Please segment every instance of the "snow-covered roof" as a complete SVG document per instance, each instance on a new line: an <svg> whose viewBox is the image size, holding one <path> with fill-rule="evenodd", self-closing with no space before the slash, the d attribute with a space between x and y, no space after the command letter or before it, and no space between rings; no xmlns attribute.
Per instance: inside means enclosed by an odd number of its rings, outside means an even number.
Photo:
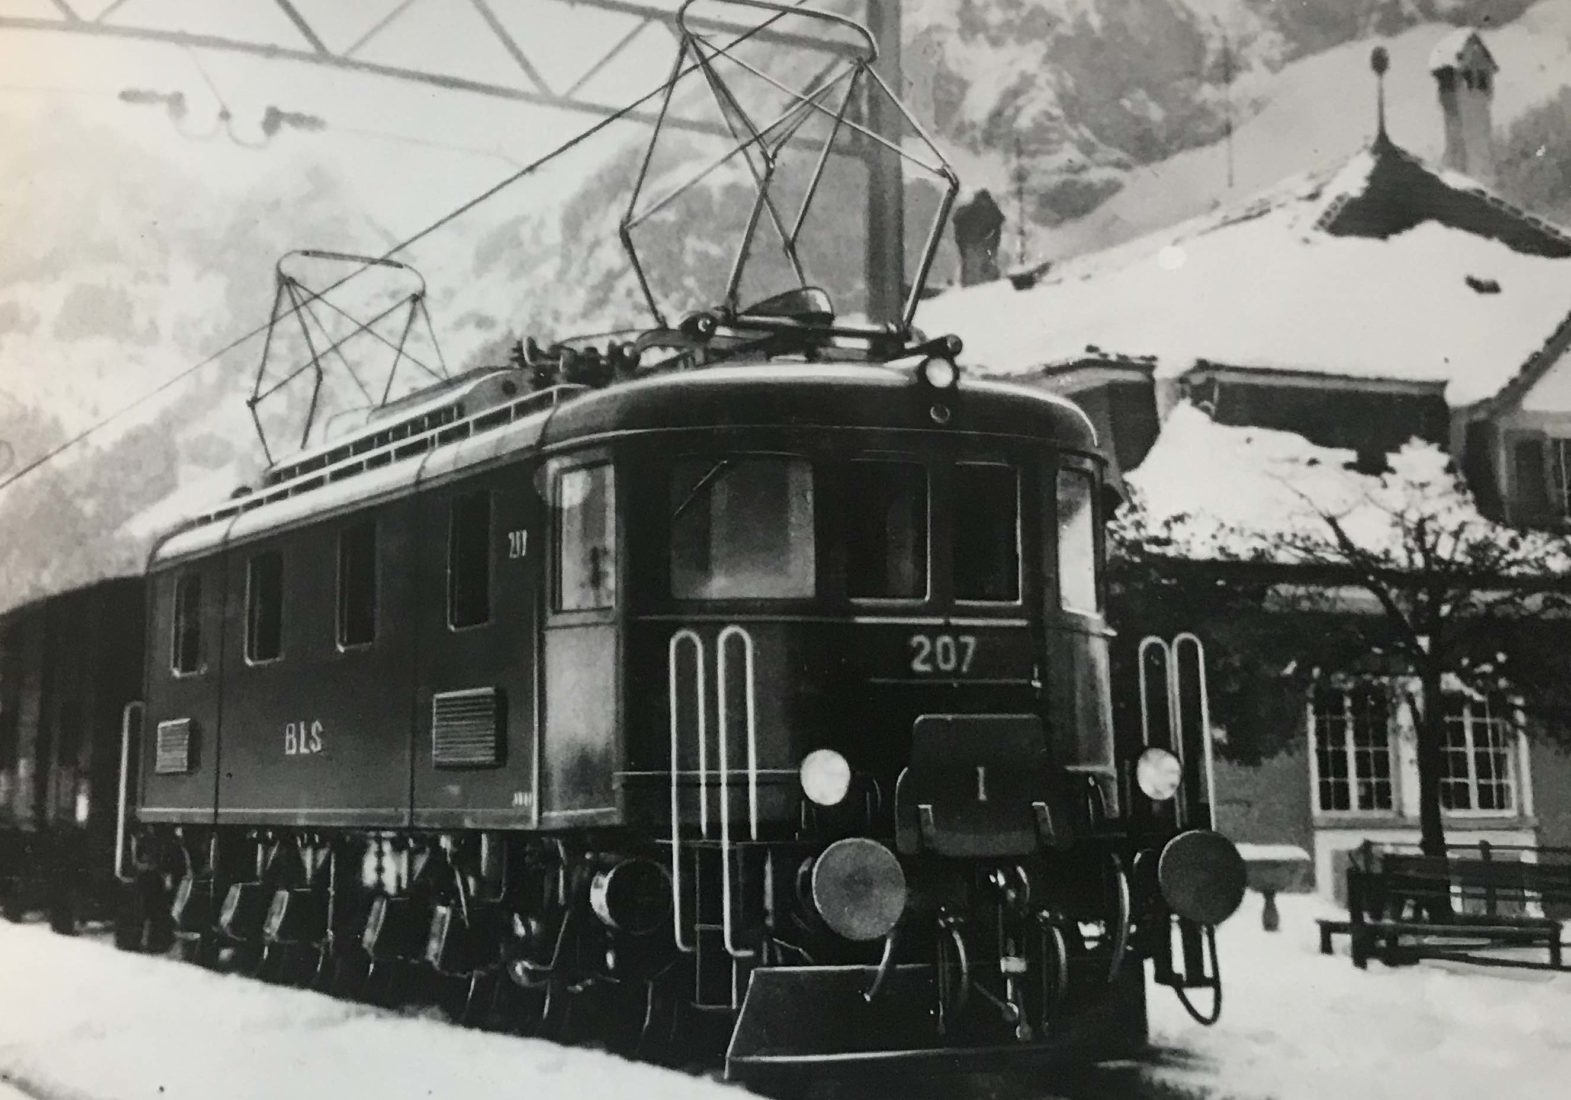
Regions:
<svg viewBox="0 0 1571 1100"><path fill-rule="evenodd" d="M1470 28L1459 28L1439 40L1429 55L1429 72L1435 72L1449 68L1459 68L1466 63L1469 44L1475 42L1482 60L1487 63L1491 71L1498 71L1498 65L1484 44L1478 32Z"/></svg>
<svg viewBox="0 0 1571 1100"><path fill-rule="evenodd" d="M1466 406L1492 396L1511 380L1571 312L1571 257L1564 233L1510 209L1466 178L1434 172L1394 146L1377 144L1330 171L1299 176L1242 203L1105 251L1066 262L1024 290L1005 279L945 293L923 303L917 321L925 330L957 332L966 342L965 361L980 375L1021 376L1100 353L1154 357L1156 377L1176 377L1203 361L1251 369L1444 384L1450 405ZM1413 179L1429 184L1437 211L1396 209Z"/></svg>
<svg viewBox="0 0 1571 1100"><path fill-rule="evenodd" d="M1284 544L1309 540L1329 544L1333 536L1325 516L1336 516L1347 536L1364 549L1399 562L1407 550L1398 517L1412 518L1420 512L1448 531L1472 530L1482 538L1498 526L1483 516L1449 467L1449 457L1435 444L1413 440L1388 458L1389 472L1379 475L1359 471L1355 451L1317 445L1295 433L1265 428L1219 424L1192 403L1180 402L1171 412L1149 454L1125 479L1143 504L1138 521L1170 539L1171 552L1190 561L1249 560L1293 564L1303 559ZM1557 542L1545 542L1544 564L1558 561Z"/></svg>

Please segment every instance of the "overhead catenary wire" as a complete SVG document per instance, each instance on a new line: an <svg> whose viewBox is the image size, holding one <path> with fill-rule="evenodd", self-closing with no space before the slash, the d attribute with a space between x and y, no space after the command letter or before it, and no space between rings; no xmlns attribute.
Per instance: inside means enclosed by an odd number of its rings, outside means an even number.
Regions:
<svg viewBox="0 0 1571 1100"><path fill-rule="evenodd" d="M373 260L349 272L315 295L321 297L344 285L378 263L389 259L430 236L534 172L639 110L652 100L664 94L670 85L685 78L701 65L696 62L672 73L669 78L473 197L393 246ZM0 493L132 411L168 391L186 379L269 330L274 322L270 319L245 332L190 366L183 369L131 401L89 425L0 481ZM741 33L716 52L726 54L791 13L778 12ZM807 0L796 0L792 7L800 7Z"/></svg>

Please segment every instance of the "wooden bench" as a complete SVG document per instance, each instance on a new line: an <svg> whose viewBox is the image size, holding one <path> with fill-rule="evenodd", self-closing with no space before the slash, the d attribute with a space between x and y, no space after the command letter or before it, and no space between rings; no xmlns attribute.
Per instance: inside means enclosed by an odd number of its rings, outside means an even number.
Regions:
<svg viewBox="0 0 1571 1100"><path fill-rule="evenodd" d="M1352 925L1351 921L1345 920L1338 920L1318 919L1317 923L1319 928L1319 938L1320 954L1330 956L1333 952L1333 936L1338 934L1345 935L1350 934Z"/></svg>
<svg viewBox="0 0 1571 1100"><path fill-rule="evenodd" d="M1482 841L1479 845L1448 848L1445 856L1430 856L1376 848L1368 842L1349 865L1347 875L1349 920L1345 922L1355 966L1364 968L1378 943L1389 966L1403 957L1435 956L1484 961L1478 952L1502 946L1543 946L1548 952L1548 966L1562 968L1561 923L1541 913L1543 905L1571 904L1571 850L1498 847ZM1343 922L1321 922L1321 950L1329 954L1331 939Z"/></svg>

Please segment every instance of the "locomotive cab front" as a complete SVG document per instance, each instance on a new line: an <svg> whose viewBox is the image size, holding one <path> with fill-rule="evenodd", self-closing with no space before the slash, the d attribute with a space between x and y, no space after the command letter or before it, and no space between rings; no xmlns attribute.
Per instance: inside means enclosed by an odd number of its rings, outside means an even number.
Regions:
<svg viewBox="0 0 1571 1100"><path fill-rule="evenodd" d="M649 856L668 871L671 938L690 971L692 1003L739 1016L728 1060L736 1075L844 1060L1059 1051L1095 1035L1121 1049L1143 1040L1143 954L1163 959L1173 906L1155 876L1160 847L1178 831L1134 775L1134 756L1115 747L1109 677L1110 632L1102 615L1101 463L1089 424L1074 406L1033 392L984 383L944 389L896 368L757 364L717 367L592 396L562 410L564 433L598 404L617 405L615 442L552 459L562 472L593 469L615 488L559 501L557 599L578 584L623 585L624 757L614 776L626 826L661 840ZM1229 849L1166 863L1173 883L1230 879ZM620 579L607 572L613 549L596 539L621 524ZM802 1002L835 1006L821 1032L800 1014ZM619 518L586 518L614 495ZM1131 830L1130 800L1151 811Z"/></svg>

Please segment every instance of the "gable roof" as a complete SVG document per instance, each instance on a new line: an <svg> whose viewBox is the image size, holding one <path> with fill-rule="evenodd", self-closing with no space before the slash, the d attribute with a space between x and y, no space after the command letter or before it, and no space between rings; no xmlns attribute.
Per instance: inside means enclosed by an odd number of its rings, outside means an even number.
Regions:
<svg viewBox="0 0 1571 1100"><path fill-rule="evenodd" d="M1452 407L1470 406L1493 395L1519 374L1571 313L1571 235L1515 208L1467 177L1430 168L1384 138L1337 166L1294 178L1240 203L1108 250L1059 265L1024 290L1005 280L947 292L923 303L917 321L929 331L954 331L966 340L965 362L980 374L1034 376L1044 368L1097 356L1154 356L1156 378L1176 377L1209 360L1246 370L1441 384Z"/></svg>
<svg viewBox="0 0 1571 1100"><path fill-rule="evenodd" d="M1476 30L1469 28L1459 28L1438 41L1429 55L1429 71L1434 73L1449 69L1458 69L1467 65L1470 60L1485 64L1490 72L1498 72L1499 66Z"/></svg>

